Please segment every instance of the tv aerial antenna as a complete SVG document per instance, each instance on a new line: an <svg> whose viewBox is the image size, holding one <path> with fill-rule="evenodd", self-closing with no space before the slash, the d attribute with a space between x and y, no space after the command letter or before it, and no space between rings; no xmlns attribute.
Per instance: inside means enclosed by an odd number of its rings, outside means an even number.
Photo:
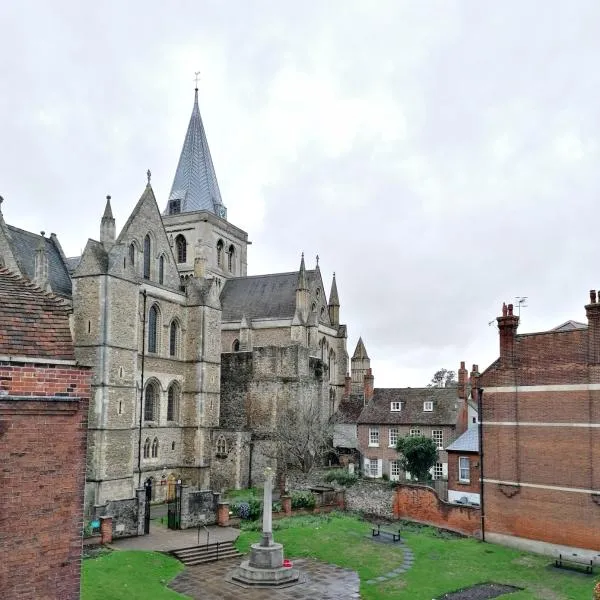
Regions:
<svg viewBox="0 0 600 600"><path fill-rule="evenodd" d="M529 306L528 305L527 303L528 297L520 296L519 297L515 297L516 303L516 304L518 311L517 315L520 319L520 316L521 308L525 308Z"/></svg>

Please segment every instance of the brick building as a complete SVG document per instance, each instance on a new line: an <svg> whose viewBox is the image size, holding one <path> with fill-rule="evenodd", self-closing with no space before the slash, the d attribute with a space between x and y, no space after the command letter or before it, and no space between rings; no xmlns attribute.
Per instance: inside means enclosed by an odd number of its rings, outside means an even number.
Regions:
<svg viewBox="0 0 600 600"><path fill-rule="evenodd" d="M472 426L446 448L448 460L448 501L461 504L480 505L480 464L478 427Z"/></svg>
<svg viewBox="0 0 600 600"><path fill-rule="evenodd" d="M15 599L79 599L85 465L87 412L90 392L89 371L76 366L69 322L69 309L66 303L5 269L0 268L0 436L0 458L3 484L0 488L0 597Z"/></svg>
<svg viewBox="0 0 600 600"><path fill-rule="evenodd" d="M486 539L552 553L563 547L586 549L596 552L600 551L600 305L594 290L586 307L588 326L570 321L550 331L517 335L519 319L513 312L513 305L503 306L502 315L497 318L500 342L500 357L481 374L480 383L484 390L482 402L483 497L482 501Z"/></svg>

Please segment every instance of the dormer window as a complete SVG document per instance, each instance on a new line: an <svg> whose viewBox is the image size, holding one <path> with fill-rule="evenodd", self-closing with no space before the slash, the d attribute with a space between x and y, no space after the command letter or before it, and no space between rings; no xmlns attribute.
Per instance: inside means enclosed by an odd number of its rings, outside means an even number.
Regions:
<svg viewBox="0 0 600 600"><path fill-rule="evenodd" d="M425 401L423 404L423 411L426 412L432 412L433 410L433 401Z"/></svg>
<svg viewBox="0 0 600 600"><path fill-rule="evenodd" d="M390 410L393 412L400 412L402 407L400 401L394 401L390 403Z"/></svg>

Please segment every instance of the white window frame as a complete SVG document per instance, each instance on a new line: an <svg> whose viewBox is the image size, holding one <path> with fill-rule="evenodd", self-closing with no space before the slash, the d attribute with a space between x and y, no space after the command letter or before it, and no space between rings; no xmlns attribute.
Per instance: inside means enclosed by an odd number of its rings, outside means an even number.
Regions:
<svg viewBox="0 0 600 600"><path fill-rule="evenodd" d="M402 404L401 401L392 401L390 404L390 408L391 412L400 412L402 408Z"/></svg>
<svg viewBox="0 0 600 600"><path fill-rule="evenodd" d="M443 449L444 447L444 437L443 430L432 430L432 438L433 440L436 444L438 450ZM435 435L438 434L437 436Z"/></svg>
<svg viewBox="0 0 600 600"><path fill-rule="evenodd" d="M391 481L397 481L400 479L400 475L402 471L399 460L394 460L390 461L390 471L389 475Z"/></svg>
<svg viewBox="0 0 600 600"><path fill-rule="evenodd" d="M377 478L379 473L379 459L375 458L370 458L369 461L369 477L373 478Z"/></svg>
<svg viewBox="0 0 600 600"><path fill-rule="evenodd" d="M439 462L436 462L432 468L432 477L434 480L438 480L443 479L444 473L443 463Z"/></svg>
<svg viewBox="0 0 600 600"><path fill-rule="evenodd" d="M426 412L433 412L433 401L424 401L423 406L423 411Z"/></svg>
<svg viewBox="0 0 600 600"><path fill-rule="evenodd" d="M410 429L410 433L409 434L411 437L422 436L422 431L423 430L414 428L415 429Z"/></svg>
<svg viewBox="0 0 600 600"><path fill-rule="evenodd" d="M380 443L380 436L379 427L370 427L369 430L369 435L368 446L371 447L379 447Z"/></svg>
<svg viewBox="0 0 600 600"><path fill-rule="evenodd" d="M400 436L399 433L399 429L396 427L390 427L389 430L388 434L389 442L389 447L391 448L395 448L398 440ZM392 440L393 433L395 438L396 439Z"/></svg>
<svg viewBox="0 0 600 600"><path fill-rule="evenodd" d="M466 456L459 456L458 463L458 475L460 483L470 483L470 458ZM466 468L467 477L463 477L463 473ZM463 466L463 461L466 461L466 466L467 467Z"/></svg>

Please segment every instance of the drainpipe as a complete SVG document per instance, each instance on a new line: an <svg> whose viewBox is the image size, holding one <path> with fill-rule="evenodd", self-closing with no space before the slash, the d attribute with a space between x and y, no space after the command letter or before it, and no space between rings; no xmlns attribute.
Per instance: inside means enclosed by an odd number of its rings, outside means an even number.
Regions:
<svg viewBox="0 0 600 600"><path fill-rule="evenodd" d="M478 392L478 420L479 442L480 472L480 503L481 525L481 541L485 542L485 516L484 493L484 473L483 428L483 414L482 410L483 402L482 404L484 389L479 387Z"/></svg>
<svg viewBox="0 0 600 600"><path fill-rule="evenodd" d="M143 313L142 336L141 374L140 395L139 433L138 440L138 488L141 488L141 458L142 436L143 411L144 387L144 375L145 353L145 340L146 318L146 312L147 292L144 288L143 295Z"/></svg>

